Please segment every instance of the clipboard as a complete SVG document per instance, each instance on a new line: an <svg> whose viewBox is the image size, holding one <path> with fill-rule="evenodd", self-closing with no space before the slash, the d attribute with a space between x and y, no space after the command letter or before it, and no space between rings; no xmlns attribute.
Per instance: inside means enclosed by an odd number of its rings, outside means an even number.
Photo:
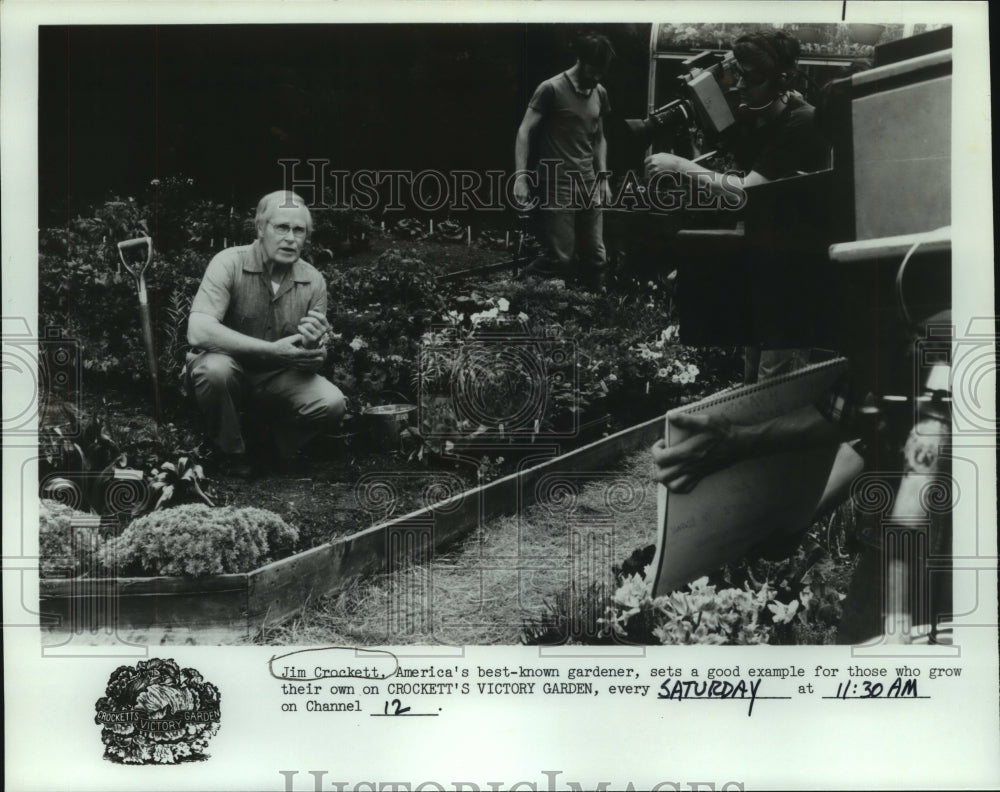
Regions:
<svg viewBox="0 0 1000 792"><path fill-rule="evenodd" d="M744 460L704 477L690 493L672 493L660 484L658 498L658 540L653 563L655 571L653 597L664 595L746 554L753 546L765 540L796 534L809 525L822 504L829 502L834 491L844 492L845 486L864 467L860 456L846 444L831 442ZM732 389L667 412L665 436L668 447L685 439L690 433L670 424L671 417L680 413L723 416L736 425L748 425L768 420L808 407L820 401L847 370L848 362L842 356L749 386Z"/></svg>

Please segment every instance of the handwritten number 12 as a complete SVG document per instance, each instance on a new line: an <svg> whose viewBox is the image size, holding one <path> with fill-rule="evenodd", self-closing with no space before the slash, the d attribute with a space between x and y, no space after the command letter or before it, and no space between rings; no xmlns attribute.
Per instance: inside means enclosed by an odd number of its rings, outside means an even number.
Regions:
<svg viewBox="0 0 1000 792"><path fill-rule="evenodd" d="M400 699L393 699L391 703L394 707L394 712L389 712L390 702L385 702L384 709L384 715L403 715L409 712L411 708L409 707L402 707Z"/></svg>

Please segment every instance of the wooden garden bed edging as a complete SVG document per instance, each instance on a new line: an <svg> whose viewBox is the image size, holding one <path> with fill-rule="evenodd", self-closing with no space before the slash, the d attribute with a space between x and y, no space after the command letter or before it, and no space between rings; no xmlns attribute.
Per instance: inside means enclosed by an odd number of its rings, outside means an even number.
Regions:
<svg viewBox="0 0 1000 792"><path fill-rule="evenodd" d="M171 633L225 635L235 640L251 638L264 628L276 626L299 612L308 600L344 590L361 577L378 572L391 572L411 562L428 562L436 550L460 540L488 520L520 511L536 502L536 486L549 474L601 472L602 467L640 448L651 445L664 432L662 415L647 421L479 487L461 493L427 507L267 565L246 574L217 575L198 579L171 577L103 579L40 579L40 611L43 628L51 632L75 632L83 643L106 643L109 638L135 636L147 643L168 639Z"/></svg>

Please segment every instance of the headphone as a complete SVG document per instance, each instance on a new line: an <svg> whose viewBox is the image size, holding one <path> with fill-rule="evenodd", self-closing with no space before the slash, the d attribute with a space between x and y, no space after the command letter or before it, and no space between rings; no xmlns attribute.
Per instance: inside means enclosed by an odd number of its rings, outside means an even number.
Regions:
<svg viewBox="0 0 1000 792"><path fill-rule="evenodd" d="M791 82L791 78L788 72L782 72L767 81L774 84L778 91L777 95L769 101L764 104L757 106L753 106L743 103L739 105L740 112L760 112L769 108L784 94L788 91Z"/></svg>
<svg viewBox="0 0 1000 792"><path fill-rule="evenodd" d="M790 89L795 79L803 73L795 66L800 50L798 41L781 31L770 33L758 31L741 37L735 42L749 44L758 48L778 67L783 69L767 80L777 89L777 95L767 103L757 106L741 104L738 109L743 112L756 113L768 109L784 94Z"/></svg>

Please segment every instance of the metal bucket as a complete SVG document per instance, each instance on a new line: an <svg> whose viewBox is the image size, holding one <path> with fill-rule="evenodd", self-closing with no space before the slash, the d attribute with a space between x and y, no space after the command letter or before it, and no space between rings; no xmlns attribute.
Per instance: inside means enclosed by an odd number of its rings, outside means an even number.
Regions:
<svg viewBox="0 0 1000 792"><path fill-rule="evenodd" d="M370 447L377 450L388 451L401 449L401 431L412 424L417 409L417 405L407 404L390 404L378 406L367 407L362 410L362 429Z"/></svg>

